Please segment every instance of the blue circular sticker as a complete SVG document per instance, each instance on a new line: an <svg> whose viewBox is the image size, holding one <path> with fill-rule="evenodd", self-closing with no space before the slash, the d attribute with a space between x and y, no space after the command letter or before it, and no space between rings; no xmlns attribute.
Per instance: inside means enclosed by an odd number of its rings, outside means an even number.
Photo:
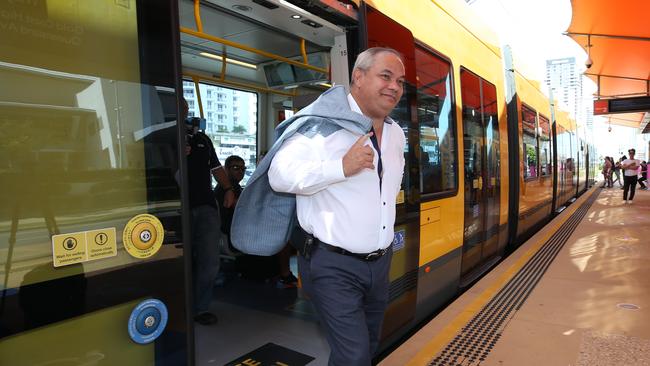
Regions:
<svg viewBox="0 0 650 366"><path fill-rule="evenodd" d="M168 318L168 314L166 306L160 300L154 299L148 299L138 304L133 310L129 318L128 327L129 335L134 342L141 344L147 344L152 342L159 337L164 330L166 326Z"/></svg>

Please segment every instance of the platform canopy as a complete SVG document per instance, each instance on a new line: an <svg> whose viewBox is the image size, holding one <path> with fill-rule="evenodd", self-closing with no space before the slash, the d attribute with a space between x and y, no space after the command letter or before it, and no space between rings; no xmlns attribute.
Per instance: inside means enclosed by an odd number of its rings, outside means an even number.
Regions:
<svg viewBox="0 0 650 366"><path fill-rule="evenodd" d="M584 73L597 84L598 90L595 99L603 98L607 99L644 96L650 95L650 27L648 20L650 13L650 0L571 0L573 13L571 23L566 33L588 52L594 64ZM646 126L649 113L610 114L612 124L649 129L650 125Z"/></svg>

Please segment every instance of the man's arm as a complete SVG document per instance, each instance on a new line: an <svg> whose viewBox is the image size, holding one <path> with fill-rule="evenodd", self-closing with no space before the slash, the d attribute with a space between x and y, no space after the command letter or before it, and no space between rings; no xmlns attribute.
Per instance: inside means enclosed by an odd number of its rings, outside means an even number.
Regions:
<svg viewBox="0 0 650 366"><path fill-rule="evenodd" d="M227 174L221 165L219 167L211 169L211 172L216 181L222 186L225 192L223 206L226 208L230 208L234 206L236 202L236 200L232 185L231 185Z"/></svg>
<svg viewBox="0 0 650 366"><path fill-rule="evenodd" d="M223 188L225 192L223 207L228 208L234 207L236 200L231 183L227 174L225 170L221 164L219 160L211 140L207 135L201 134L205 141L210 147L210 166L212 175L219 185Z"/></svg>

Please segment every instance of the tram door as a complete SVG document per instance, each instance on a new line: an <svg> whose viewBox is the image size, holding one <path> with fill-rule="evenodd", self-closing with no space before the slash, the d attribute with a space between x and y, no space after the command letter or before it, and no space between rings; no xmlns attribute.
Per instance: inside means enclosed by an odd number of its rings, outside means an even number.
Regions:
<svg viewBox="0 0 650 366"><path fill-rule="evenodd" d="M495 86L466 70L461 70L462 110L464 145L464 167L465 177L464 192L465 196L464 213L464 230L463 253L461 271L464 276L496 256L498 247L500 192L499 137L496 90Z"/></svg>
<svg viewBox="0 0 650 366"><path fill-rule="evenodd" d="M415 96L413 88L416 83L415 60L415 49L413 36L409 30L370 6L362 2L361 11L366 32L361 32L361 43L368 47L382 46L394 48L403 55L406 73L406 86L401 100L390 115L400 125L407 138L407 146L404 152L405 167L402 190L397 198L395 229L395 240L392 248L393 254L390 275L390 291L391 295L382 330L382 340L386 338L413 319L415 315L420 226L419 209L419 168L413 147L418 145L418 127L411 110Z"/></svg>
<svg viewBox="0 0 650 366"><path fill-rule="evenodd" d="M179 76L174 46L177 32L176 0L107 1L100 0L0 1L0 116L0 365L184 365L187 359L188 324L186 317L180 188L176 180L180 160L176 89Z"/></svg>

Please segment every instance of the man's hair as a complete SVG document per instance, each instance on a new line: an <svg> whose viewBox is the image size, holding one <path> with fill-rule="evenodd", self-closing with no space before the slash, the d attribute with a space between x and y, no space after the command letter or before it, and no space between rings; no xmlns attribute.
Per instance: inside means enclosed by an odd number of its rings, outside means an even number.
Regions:
<svg viewBox="0 0 650 366"><path fill-rule="evenodd" d="M234 163L238 161L245 163L244 159L239 156L235 155L230 155L225 161L225 167L228 168Z"/></svg>
<svg viewBox="0 0 650 366"><path fill-rule="evenodd" d="M402 63L404 63L402 55L397 51L391 48L381 47L372 47L360 53L357 57L353 68L352 73L356 70L366 71L371 68L375 61L377 55L384 53L391 53L395 55L399 58ZM354 84L354 78L351 82L351 84Z"/></svg>
<svg viewBox="0 0 650 366"><path fill-rule="evenodd" d="M628 154L629 153L635 154L635 150L636 149L632 148L628 150Z"/></svg>

